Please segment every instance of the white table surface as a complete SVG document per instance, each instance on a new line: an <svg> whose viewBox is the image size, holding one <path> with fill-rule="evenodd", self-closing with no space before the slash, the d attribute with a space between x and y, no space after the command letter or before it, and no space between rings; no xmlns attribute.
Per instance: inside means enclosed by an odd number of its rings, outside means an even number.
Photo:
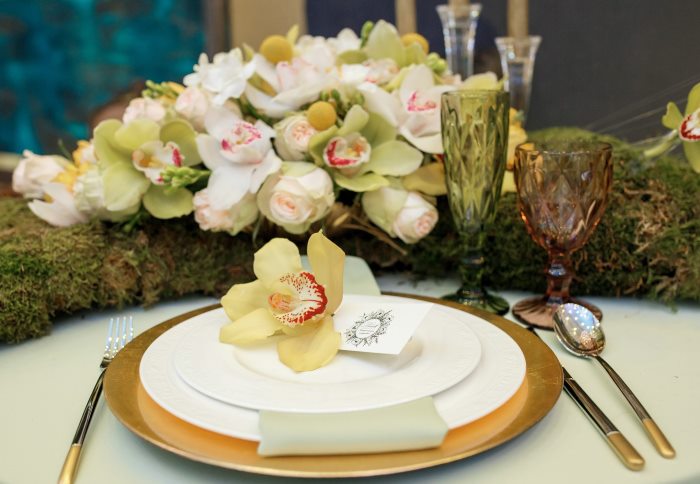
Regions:
<svg viewBox="0 0 700 484"><path fill-rule="evenodd" d="M603 309L608 346L604 357L625 379L669 438L679 455L673 460L662 459L656 452L628 405L601 368L591 361L575 358L559 348L553 333L539 332L573 375L646 459L645 470L635 473L625 469L589 421L564 393L550 413L534 428L505 445L475 457L440 467L375 479L383 483L586 483L700 483L700 305L683 303L676 312L660 304L629 299L588 298ZM217 301L211 298L190 297L145 308L86 312L57 320L52 335L14 346L0 345L0 484L38 484L55 482L85 403L95 379L108 317L132 313L140 332L182 313ZM247 482L264 484L302 481L246 474L189 461L149 445L123 427L101 401L88 434L78 474L77 483L196 483ZM439 296L456 288L455 280L425 281L417 285L408 282L408 276L392 275L377 278L382 290ZM346 287L349 293L366 291L369 274L360 260L349 259ZM503 294L512 304L526 294L508 292Z"/></svg>

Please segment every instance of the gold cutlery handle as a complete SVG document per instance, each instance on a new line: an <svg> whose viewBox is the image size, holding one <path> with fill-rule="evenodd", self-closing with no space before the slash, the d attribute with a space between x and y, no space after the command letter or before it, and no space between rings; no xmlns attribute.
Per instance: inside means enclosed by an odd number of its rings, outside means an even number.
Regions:
<svg viewBox="0 0 700 484"><path fill-rule="evenodd" d="M73 484L82 447L82 444L72 444L68 452L66 457L58 479L58 484Z"/></svg>
<svg viewBox="0 0 700 484"><path fill-rule="evenodd" d="M663 433L654 421L638 399L616 371L600 356L595 357L606 371L629 403L642 423L645 429L647 434L660 454L666 458L674 458L676 454L674 449Z"/></svg>
<svg viewBox="0 0 700 484"><path fill-rule="evenodd" d="M618 456L629 469L634 470L641 470L644 466L645 461L642 457L619 430L606 435L606 438L613 449Z"/></svg>
<svg viewBox="0 0 700 484"><path fill-rule="evenodd" d="M564 388L567 393L591 419L604 436L622 462L627 468L637 471L642 469L645 463L644 459L620 432L603 412L573 378L566 369L562 367L564 375Z"/></svg>
<svg viewBox="0 0 700 484"><path fill-rule="evenodd" d="M102 391L105 370L103 367L97 380L86 405L82 415L71 445L58 478L58 484L72 484L74 480L84 440Z"/></svg>

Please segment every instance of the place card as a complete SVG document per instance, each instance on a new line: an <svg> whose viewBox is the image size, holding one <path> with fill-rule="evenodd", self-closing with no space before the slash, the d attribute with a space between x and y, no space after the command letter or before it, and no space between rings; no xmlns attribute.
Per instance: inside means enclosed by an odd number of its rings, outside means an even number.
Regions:
<svg viewBox="0 0 700 484"><path fill-rule="evenodd" d="M341 341L340 350L375 353L392 354L399 354L427 315L433 304L419 301L387 301L387 297L380 297L353 295L344 295L342 304L334 315L334 322L335 330L341 334Z"/></svg>

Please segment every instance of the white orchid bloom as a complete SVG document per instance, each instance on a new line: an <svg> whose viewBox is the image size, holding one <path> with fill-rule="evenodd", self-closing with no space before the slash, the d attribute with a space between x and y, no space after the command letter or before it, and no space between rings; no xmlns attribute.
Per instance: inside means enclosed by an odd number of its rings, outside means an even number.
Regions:
<svg viewBox="0 0 700 484"><path fill-rule="evenodd" d="M185 157L180 148L176 143L171 141L164 143L159 140L154 140L145 143L132 152L132 161L136 169L144 173L151 182L157 185L163 185L164 181L161 173L169 166L182 167Z"/></svg>
<svg viewBox="0 0 700 484"><path fill-rule="evenodd" d="M314 66L321 72L326 72L334 67L336 63L336 51L326 38L319 36L314 37L307 35L303 35L296 43L295 50L299 58Z"/></svg>
<svg viewBox="0 0 700 484"><path fill-rule="evenodd" d="M22 194L26 198L39 198L43 196L46 184L50 183L70 165L70 161L60 156L46 155L37 155L29 150L24 150L22 158L13 173L12 187L15 192Z"/></svg>
<svg viewBox="0 0 700 484"><path fill-rule="evenodd" d="M279 62L276 66L260 55L256 54L252 62L256 67L256 72L277 94L273 96L269 95L249 84L246 86L245 93L248 100L257 110L273 118L282 118L286 113L297 110L303 105L314 101L318 99L322 91L334 83L333 78L328 74L318 69L315 65L300 58L295 58L290 62Z"/></svg>
<svg viewBox="0 0 700 484"><path fill-rule="evenodd" d="M214 62L210 63L206 54L201 54L198 65L194 66L194 72L184 77L184 84L189 87L201 87L213 94L212 103L223 106L229 98L239 98L245 89L247 80L255 73L255 66L253 62L245 63L240 49L236 48L227 53L218 53L212 58Z"/></svg>
<svg viewBox="0 0 700 484"><path fill-rule="evenodd" d="M88 216L77 208L74 196L63 183L50 183L44 186L44 193L50 197L51 201L34 200L27 205L31 211L38 217L55 226L65 227L80 223L84 223L88 221Z"/></svg>
<svg viewBox="0 0 700 484"><path fill-rule="evenodd" d="M232 112L223 108L213 107L205 117L205 126L208 134L199 134L196 139L198 150L205 164L212 172L208 184L208 194L212 207L217 210L227 210L242 199L246 193L256 193L268 175L277 171L282 164L272 148L271 138L275 136L274 130L262 121L257 121L254 125L245 121Z"/></svg>
<svg viewBox="0 0 700 484"><path fill-rule="evenodd" d="M374 84L369 82L361 84L358 88L364 96L368 110L377 113L398 129L400 134L406 138L412 145L424 152L431 153L442 153L443 149L441 137L440 100L442 93L456 89L455 86L435 84L432 71L426 65L416 65L407 72L399 88L394 93L390 93Z"/></svg>

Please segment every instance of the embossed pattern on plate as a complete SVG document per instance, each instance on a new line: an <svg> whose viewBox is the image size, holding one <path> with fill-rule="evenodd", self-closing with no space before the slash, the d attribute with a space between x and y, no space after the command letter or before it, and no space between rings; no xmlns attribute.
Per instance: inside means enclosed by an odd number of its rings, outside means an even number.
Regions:
<svg viewBox="0 0 700 484"><path fill-rule="evenodd" d="M330 364L312 372L296 373L279 362L274 344L265 344L251 348L242 348L217 342L219 329L226 320L224 310L215 310L201 315L185 323L189 328L176 345L172 356L178 374L190 386L208 396L230 404L253 409L308 413L337 412L362 410L399 404L443 391L465 378L478 364L481 354L480 342L472 330L458 319L433 307L400 356L350 352L340 352Z"/></svg>

